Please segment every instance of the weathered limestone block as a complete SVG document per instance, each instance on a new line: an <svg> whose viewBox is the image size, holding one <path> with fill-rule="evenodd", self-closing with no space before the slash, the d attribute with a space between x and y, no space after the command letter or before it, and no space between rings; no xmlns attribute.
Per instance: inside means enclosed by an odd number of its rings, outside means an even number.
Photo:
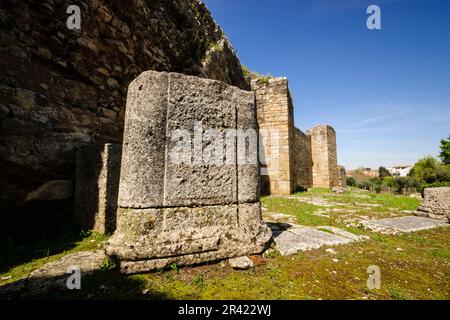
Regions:
<svg viewBox="0 0 450 320"><path fill-rule="evenodd" d="M424 198L421 204L418 209L418 214L432 218L438 219L450 222L450 187L440 187L438 188L426 188L424 191Z"/></svg>
<svg viewBox="0 0 450 320"><path fill-rule="evenodd" d="M238 129L248 133L247 146L251 145L251 132L257 133L256 113L253 94L217 81L171 73L147 71L143 73L130 84L126 109L122 160L117 213L117 230L106 246L106 254L119 261L121 272L133 273L166 267L171 264L185 265L261 253L272 236L270 230L261 220L258 188L259 180L257 149L246 148L248 155L244 162L238 147L240 136Z"/></svg>
<svg viewBox="0 0 450 320"><path fill-rule="evenodd" d="M77 152L75 182L74 209L76 219L82 228L86 230L92 230L102 233L110 233L114 231L116 227L116 214L120 172L121 152L122 146L114 144L106 144L101 146L97 145L89 145L79 149Z"/></svg>

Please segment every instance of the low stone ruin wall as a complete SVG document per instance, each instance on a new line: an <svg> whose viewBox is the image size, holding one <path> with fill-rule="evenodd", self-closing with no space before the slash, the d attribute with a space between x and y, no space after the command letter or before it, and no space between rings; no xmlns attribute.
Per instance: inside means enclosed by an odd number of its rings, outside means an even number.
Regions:
<svg viewBox="0 0 450 320"><path fill-rule="evenodd" d="M241 152L224 151L224 140L235 146L239 144L239 136L226 139L228 133L239 128L257 132L256 110L253 93L216 81L170 73L149 71L142 74L130 84L128 93L119 190L116 232L106 246L106 253L118 262L123 273L132 273L167 267L171 264L186 265L252 254L261 253L272 236L269 228L262 223L259 199L259 168L256 149L249 149L249 162L239 162ZM217 163L209 163L213 154L219 154ZM226 158L227 162L220 162Z"/></svg>
<svg viewBox="0 0 450 320"><path fill-rule="evenodd" d="M418 214L420 215L442 220L450 222L450 187L440 187L438 188L426 188L424 191L424 197L422 202L418 209Z"/></svg>

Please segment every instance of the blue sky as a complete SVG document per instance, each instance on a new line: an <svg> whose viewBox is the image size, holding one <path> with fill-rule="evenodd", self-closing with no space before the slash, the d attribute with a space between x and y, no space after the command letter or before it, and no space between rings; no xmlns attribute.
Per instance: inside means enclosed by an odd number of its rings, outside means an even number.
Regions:
<svg viewBox="0 0 450 320"><path fill-rule="evenodd" d="M413 163L420 158L427 155L437 156L439 152L439 140L450 135L450 1L445 0L273 0L204 0L216 21L221 25L237 52L242 64L259 73L288 77L291 92L294 100L295 125L304 131L318 124L329 123L337 130L338 162L350 169L361 166L374 167ZM366 9L371 3L381 7L381 30L368 30L366 26Z"/></svg>

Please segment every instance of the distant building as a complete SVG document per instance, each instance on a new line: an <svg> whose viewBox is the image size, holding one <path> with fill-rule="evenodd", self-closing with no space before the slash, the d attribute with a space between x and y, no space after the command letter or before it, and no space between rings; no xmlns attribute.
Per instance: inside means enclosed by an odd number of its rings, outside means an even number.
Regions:
<svg viewBox="0 0 450 320"><path fill-rule="evenodd" d="M393 176L398 176L403 177L407 176L413 167L413 165L395 165L397 166L393 166L387 169Z"/></svg>

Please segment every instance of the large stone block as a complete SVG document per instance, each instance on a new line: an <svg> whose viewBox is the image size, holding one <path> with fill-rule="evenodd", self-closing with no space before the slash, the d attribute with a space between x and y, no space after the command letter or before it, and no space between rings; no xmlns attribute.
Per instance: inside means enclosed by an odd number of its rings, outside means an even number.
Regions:
<svg viewBox="0 0 450 320"><path fill-rule="evenodd" d="M426 188L424 191L424 198L421 204L418 209L419 216L421 215L450 222L450 187L440 187L438 188Z"/></svg>
<svg viewBox="0 0 450 320"><path fill-rule="evenodd" d="M143 73L130 84L126 110L124 136L117 219L117 230L106 247L107 254L118 260L122 271L130 273L165 267L174 262L180 265L191 264L262 252L271 237L271 232L261 219L259 200L259 170L257 152L257 131L256 112L253 93L229 86L221 82L171 73L149 71Z"/></svg>
<svg viewBox="0 0 450 320"><path fill-rule="evenodd" d="M337 165L336 140L336 134L334 129L328 125L319 125L307 131L306 134L310 136L311 141L312 159L313 164L312 169L313 187L322 187L331 188L339 185L339 181Z"/></svg>
<svg viewBox="0 0 450 320"><path fill-rule="evenodd" d="M74 211L76 219L82 228L86 230L92 230L102 233L109 233L114 232L116 225L116 213L120 171L121 153L121 146L116 144L97 145L93 144L81 148L77 151L75 180Z"/></svg>

